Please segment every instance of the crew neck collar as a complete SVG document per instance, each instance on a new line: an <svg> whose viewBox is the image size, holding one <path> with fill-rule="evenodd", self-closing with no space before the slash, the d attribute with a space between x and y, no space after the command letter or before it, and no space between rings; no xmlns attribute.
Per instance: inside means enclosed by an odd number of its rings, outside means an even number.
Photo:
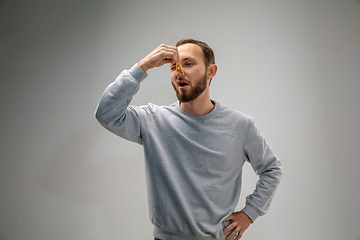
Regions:
<svg viewBox="0 0 360 240"><path fill-rule="evenodd" d="M194 119L199 120L204 120L213 117L215 115L216 115L220 108L220 104L217 102L213 100L211 101L215 104L214 108L210 112L204 115L196 115L190 114L182 110L180 106L180 102L178 101L175 103L176 109L179 112Z"/></svg>

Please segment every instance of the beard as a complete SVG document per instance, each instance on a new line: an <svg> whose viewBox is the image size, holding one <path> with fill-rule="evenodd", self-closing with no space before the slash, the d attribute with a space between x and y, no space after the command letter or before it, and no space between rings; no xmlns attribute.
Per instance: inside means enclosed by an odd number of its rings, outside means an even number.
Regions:
<svg viewBox="0 0 360 240"><path fill-rule="evenodd" d="M185 92L187 91L180 91L176 85L177 84L173 84L174 89L175 89L177 97L180 103L181 102L188 102L192 101L196 99L205 91L207 83L206 82L206 74L205 72L204 76L199 79L195 82L194 86L189 86L191 87L191 91L188 93Z"/></svg>

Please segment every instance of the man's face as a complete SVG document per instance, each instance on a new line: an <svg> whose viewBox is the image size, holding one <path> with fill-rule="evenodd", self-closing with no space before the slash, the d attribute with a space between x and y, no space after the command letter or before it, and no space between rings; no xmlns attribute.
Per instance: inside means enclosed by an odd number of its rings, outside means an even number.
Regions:
<svg viewBox="0 0 360 240"><path fill-rule="evenodd" d="M206 72L206 68L203 56L203 52L199 46L195 44L185 44L178 47L180 63L185 74L183 75L180 70L176 70L176 65L175 63L171 65L171 75L172 85L176 92L177 97L180 102L188 102L194 100L198 97L203 93L207 86Z"/></svg>

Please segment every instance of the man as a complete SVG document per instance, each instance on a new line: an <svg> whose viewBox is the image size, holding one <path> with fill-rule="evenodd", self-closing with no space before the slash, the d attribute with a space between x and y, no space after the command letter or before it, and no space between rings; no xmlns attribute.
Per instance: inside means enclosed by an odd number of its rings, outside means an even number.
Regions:
<svg viewBox="0 0 360 240"><path fill-rule="evenodd" d="M161 45L136 64L129 70L124 70L113 83L108 86L101 99L96 112L96 118L105 128L123 138L143 145L144 149L150 217L154 227L154 237L161 240L240 239L244 232L257 217L266 213L281 177L281 164L254 124L252 118L236 110L225 107L219 103L210 99L209 86L217 71L213 51L206 43L192 39L179 40L176 47ZM159 106L152 104L138 107L129 105L131 100L138 90L141 82L146 78L149 69L161 66L170 63L171 73L171 81L179 101L169 106ZM240 196L242 168L245 161L249 161L254 170L259 176L259 180L253 193L247 197L246 205L240 212L233 212Z"/></svg>

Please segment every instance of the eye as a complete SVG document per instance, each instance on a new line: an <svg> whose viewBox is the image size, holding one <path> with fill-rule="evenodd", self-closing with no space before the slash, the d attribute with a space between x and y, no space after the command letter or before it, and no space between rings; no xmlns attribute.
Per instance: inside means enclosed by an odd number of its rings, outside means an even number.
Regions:
<svg viewBox="0 0 360 240"><path fill-rule="evenodd" d="M191 62L187 62L186 65L187 66L191 66L195 64Z"/></svg>

